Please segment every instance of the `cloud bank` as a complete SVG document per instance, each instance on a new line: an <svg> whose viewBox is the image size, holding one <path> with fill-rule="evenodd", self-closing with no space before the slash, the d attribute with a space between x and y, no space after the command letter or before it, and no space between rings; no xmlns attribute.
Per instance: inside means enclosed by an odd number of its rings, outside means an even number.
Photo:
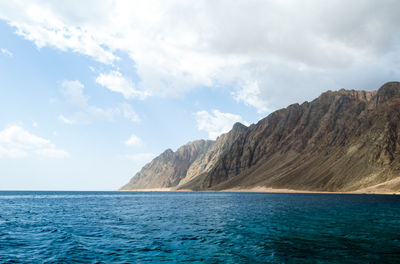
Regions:
<svg viewBox="0 0 400 264"><path fill-rule="evenodd" d="M97 82L115 92L119 92L126 98L139 98L149 96L179 96L197 87L210 86L229 86L234 100L255 108L260 114L292 103L310 99L327 89L351 88L358 89L376 89L382 82L399 78L400 25L400 2L393 0L372 1L314 0L299 1L295 0L207 1L130 1L126 0L114 1L55 1L32 0L28 1L3 1L0 5L0 17L14 27L17 34L34 43L38 48L49 47L85 55L108 66L111 71L98 76ZM134 63L132 70L141 79L135 82L120 74L114 66L120 61L119 52L127 55Z"/></svg>

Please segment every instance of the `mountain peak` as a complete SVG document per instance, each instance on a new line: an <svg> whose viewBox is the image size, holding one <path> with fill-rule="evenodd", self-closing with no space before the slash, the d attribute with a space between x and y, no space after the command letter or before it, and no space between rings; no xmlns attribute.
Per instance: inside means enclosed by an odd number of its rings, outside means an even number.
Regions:
<svg viewBox="0 0 400 264"><path fill-rule="evenodd" d="M190 166L197 158L205 153L212 146L214 142L210 140L195 140L197 141L192 141L178 148L176 152L169 148L143 167L141 171L136 174L130 181L130 182L121 188L122 190L133 189L165 188L173 187L179 184L182 178L186 176L187 171Z"/></svg>
<svg viewBox="0 0 400 264"><path fill-rule="evenodd" d="M400 96L400 82L386 82L377 92L377 97L376 99L377 105L381 104L390 100L394 98L399 98Z"/></svg>
<svg viewBox="0 0 400 264"><path fill-rule="evenodd" d="M231 131L242 131L247 129L248 127L243 124L239 122L236 122L233 126Z"/></svg>

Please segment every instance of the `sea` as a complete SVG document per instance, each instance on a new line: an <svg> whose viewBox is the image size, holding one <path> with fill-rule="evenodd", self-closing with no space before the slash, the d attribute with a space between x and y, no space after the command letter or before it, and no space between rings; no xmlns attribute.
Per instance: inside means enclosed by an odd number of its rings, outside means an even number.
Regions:
<svg viewBox="0 0 400 264"><path fill-rule="evenodd" d="M0 196L0 263L400 263L400 195L318 194L240 193L190 192L95 192L1 191Z"/></svg>

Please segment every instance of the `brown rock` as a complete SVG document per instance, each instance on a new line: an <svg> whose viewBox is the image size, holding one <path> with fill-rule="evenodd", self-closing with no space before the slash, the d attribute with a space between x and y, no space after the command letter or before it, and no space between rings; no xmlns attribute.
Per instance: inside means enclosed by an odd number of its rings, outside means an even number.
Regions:
<svg viewBox="0 0 400 264"><path fill-rule="evenodd" d="M384 85L377 91L373 92L348 90L330 91L324 93L315 100L301 104L294 104L273 113L249 127L236 123L231 131L219 137L214 144L207 144L189 158L185 158L185 165L178 162L171 162L174 158L161 159L162 154L157 159L157 169L163 171L156 174L153 165L146 165L139 174L139 178L131 181L141 182L148 187L174 186L179 189L208 190L219 190L233 188L247 188L259 186L267 187L317 191L351 191L377 185L400 176L400 82L391 82ZM171 150L169 155L174 155Z"/></svg>
<svg viewBox="0 0 400 264"><path fill-rule="evenodd" d="M170 149L168 149L149 163L143 167L141 171L136 174L130 181L130 182L121 188L122 190L135 189L167 188L177 186L181 179L185 177L188 169L193 162L201 155L205 153L213 144L213 141L198 140L196 141L190 142L179 148L175 153Z"/></svg>

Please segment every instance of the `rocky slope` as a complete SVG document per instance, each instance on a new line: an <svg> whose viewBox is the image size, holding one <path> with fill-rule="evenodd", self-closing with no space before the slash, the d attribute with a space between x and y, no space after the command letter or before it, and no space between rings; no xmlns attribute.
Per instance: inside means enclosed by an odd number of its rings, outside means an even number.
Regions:
<svg viewBox="0 0 400 264"><path fill-rule="evenodd" d="M182 179L186 177L187 171L191 164L200 156L207 152L208 149L212 146L214 142L209 140L198 140L196 141L190 142L179 148L175 153L170 149L168 149L149 163L143 167L141 171L136 174L130 181L130 182L120 189L138 189L165 188L177 186Z"/></svg>
<svg viewBox="0 0 400 264"><path fill-rule="evenodd" d="M176 162L172 150L167 155L165 152L143 168L124 189L136 189L140 187L155 188L162 186L173 187L177 189L208 190L219 190L233 188L249 188L259 186L300 190L325 191L352 191L366 188L387 182L391 182L400 175L399 135L400 131L400 83L392 82L384 85L377 91L370 92L349 90L331 91L326 92L313 101L293 105L275 112L249 127L236 123L230 132L221 136L213 143L204 143L196 153L185 159L185 165ZM400 191L399 183L386 186L389 190ZM154 169L155 163L159 164L157 173Z"/></svg>

